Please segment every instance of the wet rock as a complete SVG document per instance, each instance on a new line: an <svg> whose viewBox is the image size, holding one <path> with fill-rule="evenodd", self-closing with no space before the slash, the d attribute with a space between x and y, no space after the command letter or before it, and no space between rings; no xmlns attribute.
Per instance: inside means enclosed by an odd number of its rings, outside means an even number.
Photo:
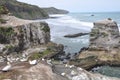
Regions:
<svg viewBox="0 0 120 80"><path fill-rule="evenodd" d="M73 38L81 36L88 35L90 33L79 33L75 34L70 34L63 36L69 38Z"/></svg>

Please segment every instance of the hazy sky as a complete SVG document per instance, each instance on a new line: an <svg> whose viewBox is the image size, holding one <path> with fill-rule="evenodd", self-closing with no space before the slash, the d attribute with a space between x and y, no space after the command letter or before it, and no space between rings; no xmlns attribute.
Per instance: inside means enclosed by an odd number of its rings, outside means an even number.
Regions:
<svg viewBox="0 0 120 80"><path fill-rule="evenodd" d="M100 12L105 11L103 12L116 11L120 11L120 0L19 0L17 1L25 2L30 4L37 5L40 7L54 7L67 10L71 12Z"/></svg>

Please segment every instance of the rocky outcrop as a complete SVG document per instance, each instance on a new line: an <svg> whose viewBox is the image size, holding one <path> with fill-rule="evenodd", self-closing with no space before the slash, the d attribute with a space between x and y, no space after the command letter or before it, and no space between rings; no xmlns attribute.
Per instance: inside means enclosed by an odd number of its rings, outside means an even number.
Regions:
<svg viewBox="0 0 120 80"><path fill-rule="evenodd" d="M68 80L68 79L57 74L56 74L53 72L51 67L45 62L41 62L40 64L40 62L36 65L33 66L31 65L27 62L23 62L21 63L17 63L13 64L11 70L5 73L3 72L0 73L1 75L0 76L0 80Z"/></svg>
<svg viewBox="0 0 120 80"><path fill-rule="evenodd" d="M15 16L2 15L1 18L7 21L5 22L7 23L1 23L0 32L0 54L1 52L0 58L0 62L6 61L6 59L11 62L22 61L27 61L29 59L37 59L46 58L48 59L57 54L60 54L64 52L63 49L64 49L63 45L59 44L57 44L50 42L50 29L47 23L45 22L37 22L30 20L25 20L14 17Z"/></svg>
<svg viewBox="0 0 120 80"><path fill-rule="evenodd" d="M90 44L89 48L104 49L109 51L110 50L120 46L120 41L119 43L120 39L119 30L116 22L112 20L102 20L104 21L99 21L94 23L94 26L90 34Z"/></svg>
<svg viewBox="0 0 120 80"><path fill-rule="evenodd" d="M59 9L52 7L48 7L50 8L42 8L43 10L49 14L65 14L69 13L69 12L65 10Z"/></svg>
<svg viewBox="0 0 120 80"><path fill-rule="evenodd" d="M20 18L27 19L44 19L49 17L47 13L42 9L37 6L24 3L16 1L17 0L1 0L0 3L0 5L5 5L8 9L10 12L11 13L15 16Z"/></svg>
<svg viewBox="0 0 120 80"><path fill-rule="evenodd" d="M79 33L75 34L70 34L63 36L69 38L73 38L81 36L88 35L90 33Z"/></svg>
<svg viewBox="0 0 120 80"><path fill-rule="evenodd" d="M74 61L71 61L71 64L76 64L74 65L80 66L85 69L90 69L96 66L106 65L115 66L119 66L120 64L120 49L119 51L120 45L120 40L118 27L116 22L110 19L106 19L108 20L99 21L94 23L94 26L92 30L91 29L90 38L90 44L87 50L83 50L79 55L78 59Z"/></svg>
<svg viewBox="0 0 120 80"><path fill-rule="evenodd" d="M0 38L1 36L0 40L0 44L4 44L9 45L6 47L13 48L13 46L15 50L13 50L18 52L22 50L27 49L32 47L41 45L42 44L48 44L46 43L50 42L50 30L47 23L43 22L34 22L30 23L21 25L13 26L1 26L0 29Z"/></svg>
<svg viewBox="0 0 120 80"><path fill-rule="evenodd" d="M111 77L109 77L98 74L87 72L87 71L79 67L76 67L74 66L70 68L71 67L68 67L73 65L68 65L68 66L61 64L51 64L52 66L49 65L49 63L48 65L46 61L43 61L39 62L35 65L31 65L27 62L14 63L13 62L12 67L8 72L4 73L6 72L1 72L0 75L1 73L0 78L0 80L15 80L13 79L18 80L119 80L119 78ZM62 74L64 73L64 75L60 75ZM1 69L1 65L0 67Z"/></svg>

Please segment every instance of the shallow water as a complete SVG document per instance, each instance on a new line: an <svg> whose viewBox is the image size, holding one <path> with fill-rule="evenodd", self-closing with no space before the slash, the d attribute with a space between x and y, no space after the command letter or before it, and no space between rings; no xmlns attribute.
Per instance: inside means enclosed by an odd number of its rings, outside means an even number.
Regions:
<svg viewBox="0 0 120 80"><path fill-rule="evenodd" d="M103 67L98 67L100 68L93 72L104 74L102 75L105 75L113 77L119 77L120 79L120 67L115 67L105 66L101 66Z"/></svg>

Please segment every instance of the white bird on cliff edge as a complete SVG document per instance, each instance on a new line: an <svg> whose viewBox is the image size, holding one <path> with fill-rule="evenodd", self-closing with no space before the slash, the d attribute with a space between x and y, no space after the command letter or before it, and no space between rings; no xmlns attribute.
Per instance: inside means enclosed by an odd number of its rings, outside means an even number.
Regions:
<svg viewBox="0 0 120 80"><path fill-rule="evenodd" d="M63 73L60 74L63 76L65 76L67 74L63 72Z"/></svg>
<svg viewBox="0 0 120 80"><path fill-rule="evenodd" d="M10 70L12 66L9 61L8 63L7 61L7 65L1 70L4 72L6 72Z"/></svg>
<svg viewBox="0 0 120 80"><path fill-rule="evenodd" d="M43 59L42 57L42 61L45 61L44 57Z"/></svg>
<svg viewBox="0 0 120 80"><path fill-rule="evenodd" d="M32 65L33 65L37 64L37 60L29 60L29 64Z"/></svg>

